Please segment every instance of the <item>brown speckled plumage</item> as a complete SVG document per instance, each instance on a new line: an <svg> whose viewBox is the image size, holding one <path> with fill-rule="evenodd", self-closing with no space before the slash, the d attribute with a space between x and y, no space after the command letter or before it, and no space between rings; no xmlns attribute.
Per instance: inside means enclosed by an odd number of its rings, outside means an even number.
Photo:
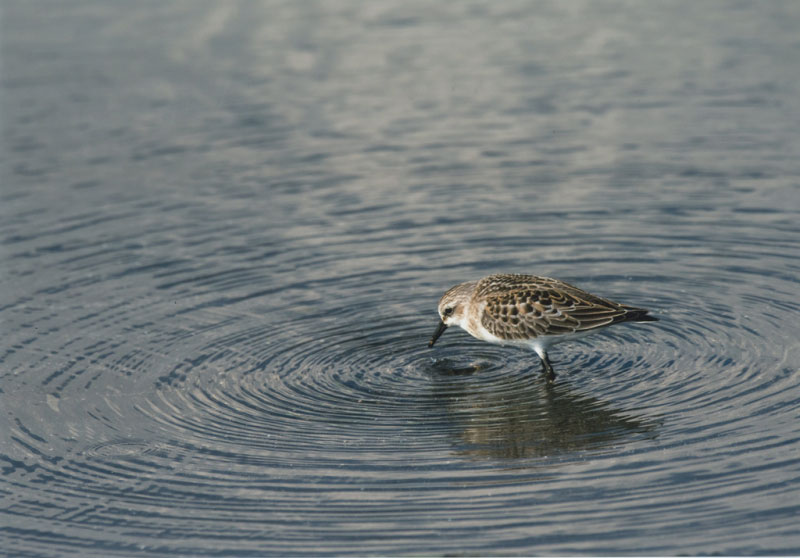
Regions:
<svg viewBox="0 0 800 558"><path fill-rule="evenodd" d="M489 276L479 281L472 296L472 300L485 302L485 307L481 316L481 324L499 339L527 339L548 335L561 335L594 329L625 321L652 320L647 314L647 310L627 306L593 295L560 280L545 277L506 274Z"/></svg>

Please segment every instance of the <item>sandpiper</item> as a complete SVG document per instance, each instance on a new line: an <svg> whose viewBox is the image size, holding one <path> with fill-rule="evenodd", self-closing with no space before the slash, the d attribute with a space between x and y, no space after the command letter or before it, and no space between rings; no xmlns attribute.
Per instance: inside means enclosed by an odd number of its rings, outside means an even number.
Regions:
<svg viewBox="0 0 800 558"><path fill-rule="evenodd" d="M431 348L448 326L457 325L474 337L494 344L518 346L533 349L538 355L548 381L554 381L555 373L546 351L553 344L577 339L611 325L623 322L658 321L656 317L648 315L648 310L625 305L591 294L558 279L524 274L494 274L478 280L461 283L448 290L439 301L438 310L441 321L429 344Z"/></svg>

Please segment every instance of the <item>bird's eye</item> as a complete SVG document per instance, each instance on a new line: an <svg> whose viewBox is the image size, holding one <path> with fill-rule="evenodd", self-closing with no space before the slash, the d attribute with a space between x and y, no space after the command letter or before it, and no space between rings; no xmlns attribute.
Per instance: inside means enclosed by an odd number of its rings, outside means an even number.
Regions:
<svg viewBox="0 0 800 558"><path fill-rule="evenodd" d="M449 316L453 313L453 309L452 307L448 307L444 309L443 313L445 316Z"/></svg>

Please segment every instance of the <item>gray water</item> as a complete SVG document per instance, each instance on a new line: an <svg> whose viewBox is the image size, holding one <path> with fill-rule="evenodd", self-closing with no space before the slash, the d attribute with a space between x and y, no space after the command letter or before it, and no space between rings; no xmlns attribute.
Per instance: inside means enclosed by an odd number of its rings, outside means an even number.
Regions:
<svg viewBox="0 0 800 558"><path fill-rule="evenodd" d="M17 2L2 5L2 186L0 204L0 421L0 547L10 556L139 556L647 554L793 554L800 552L800 302L800 5L796 2L215 2ZM523 272L559 277L600 295L653 310L659 323L623 325L552 351L559 381L547 386L534 353L486 344L451 330L430 350L438 297L453 284L495 272Z"/></svg>

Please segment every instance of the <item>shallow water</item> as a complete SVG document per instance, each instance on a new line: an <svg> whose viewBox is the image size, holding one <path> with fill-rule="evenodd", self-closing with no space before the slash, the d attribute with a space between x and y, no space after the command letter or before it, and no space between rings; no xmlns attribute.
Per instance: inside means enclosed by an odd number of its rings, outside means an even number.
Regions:
<svg viewBox="0 0 800 558"><path fill-rule="evenodd" d="M2 139L0 347L2 546L11 556L221 556L367 554L790 554L800 552L800 429L798 275L800 268L800 55L799 4L567 2L481 4L145 2L114 4L81 0L68 3L7 2L2 12ZM451 284L501 270L553 275L610 298L652 309L660 323L624 325L552 351L559 381L545 384L535 354L483 343L449 330L432 351L425 346L437 323L436 301Z"/></svg>

